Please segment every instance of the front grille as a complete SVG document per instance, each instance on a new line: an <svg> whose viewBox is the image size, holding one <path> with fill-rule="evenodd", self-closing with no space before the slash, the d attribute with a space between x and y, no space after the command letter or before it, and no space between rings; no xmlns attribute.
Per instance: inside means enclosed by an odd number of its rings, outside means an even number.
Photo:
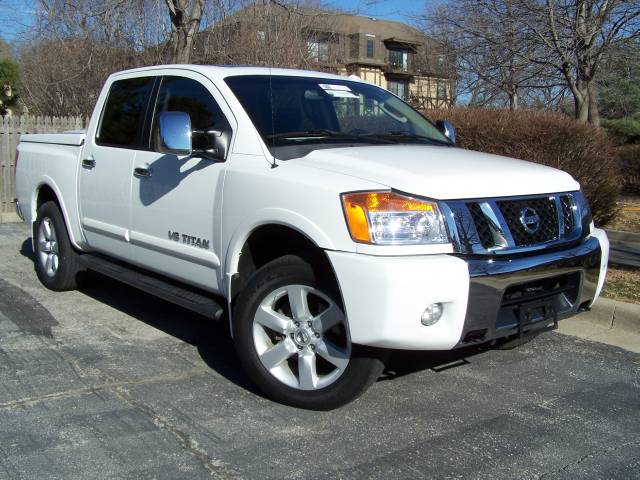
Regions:
<svg viewBox="0 0 640 480"><path fill-rule="evenodd" d="M570 196L566 195L561 197L561 203L563 215L564 223L564 227L565 231L571 231L574 227L574 219L573 206L572 201Z"/></svg>
<svg viewBox="0 0 640 480"><path fill-rule="evenodd" d="M470 203L468 206L474 222L478 236L480 242L484 248L491 248L494 244L494 240L490 229L489 222L482 211L479 203Z"/></svg>
<svg viewBox="0 0 640 480"><path fill-rule="evenodd" d="M555 201L549 198L535 198L533 199L513 200L496 202L499 208L513 237L514 242L518 247L525 246L530 246L559 239L559 230L558 219ZM536 213L539 221L532 225L536 229L530 228L528 231L521 219L525 211Z"/></svg>
<svg viewBox="0 0 640 480"><path fill-rule="evenodd" d="M457 251L479 254L493 253L498 254L508 253L515 250L544 248L550 245L567 241L575 241L585 234L582 227L586 205L583 196L579 193L562 193L564 194L506 198L465 200L446 202L455 223L451 227L456 233Z"/></svg>

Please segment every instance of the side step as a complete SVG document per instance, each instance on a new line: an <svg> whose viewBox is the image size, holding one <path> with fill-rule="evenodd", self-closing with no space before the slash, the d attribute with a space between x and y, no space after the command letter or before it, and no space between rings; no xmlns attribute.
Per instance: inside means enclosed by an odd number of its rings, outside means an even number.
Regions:
<svg viewBox="0 0 640 480"><path fill-rule="evenodd" d="M100 273L131 286L205 316L218 320L223 312L223 307L211 297L203 293L197 293L196 288L192 290L178 285L170 280L166 280L159 276L141 271L118 262L96 254L85 254L80 256L80 261L89 269Z"/></svg>

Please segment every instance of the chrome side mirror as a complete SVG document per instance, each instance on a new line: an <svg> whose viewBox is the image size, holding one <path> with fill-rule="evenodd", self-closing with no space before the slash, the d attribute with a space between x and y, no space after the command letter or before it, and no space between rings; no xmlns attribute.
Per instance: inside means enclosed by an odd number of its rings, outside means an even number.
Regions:
<svg viewBox="0 0 640 480"><path fill-rule="evenodd" d="M446 120L439 120L436 122L436 126L440 132L444 134L452 143L456 144L456 136L455 129L453 125L450 121Z"/></svg>
<svg viewBox="0 0 640 480"><path fill-rule="evenodd" d="M182 112L168 111L159 113L160 148L160 152L181 155L191 155L192 151L192 138L191 122L189 114Z"/></svg>
<svg viewBox="0 0 640 480"><path fill-rule="evenodd" d="M229 134L230 133L218 130L208 130L204 131L198 130L192 130L193 138L196 139L196 144L201 144L205 148L192 149L192 155L201 156L210 160L225 161L227 154L229 139Z"/></svg>

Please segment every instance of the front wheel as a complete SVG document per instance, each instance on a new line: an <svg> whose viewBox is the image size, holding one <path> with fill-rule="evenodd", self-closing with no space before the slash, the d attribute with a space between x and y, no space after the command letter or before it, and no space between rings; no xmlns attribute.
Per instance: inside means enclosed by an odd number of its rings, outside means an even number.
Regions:
<svg viewBox="0 0 640 480"><path fill-rule="evenodd" d="M378 378L384 366L380 352L352 344L346 319L336 289L318 282L311 267L299 257L285 256L266 265L256 272L238 299L234 325L234 339L239 359L248 374L261 390L275 400L294 406L318 410L328 410L342 405L356 398Z"/></svg>

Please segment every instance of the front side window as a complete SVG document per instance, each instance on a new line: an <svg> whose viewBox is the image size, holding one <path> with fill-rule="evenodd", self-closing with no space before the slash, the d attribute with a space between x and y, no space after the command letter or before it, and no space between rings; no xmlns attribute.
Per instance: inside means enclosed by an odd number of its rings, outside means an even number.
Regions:
<svg viewBox="0 0 640 480"><path fill-rule="evenodd" d="M384 143L421 143L450 145L448 139L441 134L434 125L404 102L383 89L367 83L339 79L287 76L229 76L225 80L251 119L256 128L269 147L318 144L338 146L345 143L379 144Z"/></svg>
<svg viewBox="0 0 640 480"><path fill-rule="evenodd" d="M190 78L178 77L163 77L156 104L155 113L151 137L153 151L160 151L160 140L158 118L160 112L184 112L189 114L191 121L191 129L205 132L210 130L229 131L229 125L222 111L209 91L200 83ZM205 135L193 136L193 149L203 149L208 145L200 145L196 142L207 140Z"/></svg>
<svg viewBox="0 0 640 480"><path fill-rule="evenodd" d="M112 84L105 105L97 138L97 143L101 145L128 148L141 148L142 138L142 131L146 113L155 77L141 77L116 81Z"/></svg>

